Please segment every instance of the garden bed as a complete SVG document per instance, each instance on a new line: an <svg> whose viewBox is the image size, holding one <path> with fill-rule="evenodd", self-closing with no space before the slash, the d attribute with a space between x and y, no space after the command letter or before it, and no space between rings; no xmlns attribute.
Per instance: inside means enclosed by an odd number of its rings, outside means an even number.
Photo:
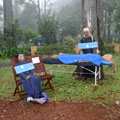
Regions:
<svg viewBox="0 0 120 120"><path fill-rule="evenodd" d="M65 101L55 102L54 101L50 102L50 101L42 105L34 103L27 103L23 100L24 101L20 101L10 102L0 101L0 120L119 120L120 118L120 114L118 106L114 105L109 105L109 107L106 107L101 105L93 104L94 103L84 101L70 102Z"/></svg>

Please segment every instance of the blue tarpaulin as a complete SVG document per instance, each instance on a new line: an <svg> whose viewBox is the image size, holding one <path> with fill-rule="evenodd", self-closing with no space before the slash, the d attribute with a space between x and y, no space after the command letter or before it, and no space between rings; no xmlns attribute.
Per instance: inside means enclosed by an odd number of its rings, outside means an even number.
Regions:
<svg viewBox="0 0 120 120"><path fill-rule="evenodd" d="M56 56L59 60L65 64L70 64L75 63L79 61L88 61L92 63L97 65L97 66L101 65L102 59L102 57L100 55L96 54L89 54L75 55L65 54L61 54L63 55L56 55Z"/></svg>

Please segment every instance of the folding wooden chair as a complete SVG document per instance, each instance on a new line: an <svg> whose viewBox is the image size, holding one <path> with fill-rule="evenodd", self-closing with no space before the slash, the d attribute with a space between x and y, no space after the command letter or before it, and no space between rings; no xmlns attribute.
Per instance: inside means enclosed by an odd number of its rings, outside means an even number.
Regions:
<svg viewBox="0 0 120 120"><path fill-rule="evenodd" d="M48 74L47 75L45 68L43 60L42 55L36 55L38 56L33 56L25 57L25 59L28 63L31 62L32 62L32 58L38 58L40 62L35 64L34 63L35 71L36 73L40 73L41 74L41 73L45 75L41 75L40 76L43 82L44 81L46 80L47 82L44 84L41 85L44 86L50 85L44 89L42 90L50 89L54 90L53 86L52 88L51 79L56 76ZM14 68L18 62L17 58L12 58L11 60L12 64L12 68L15 82L16 86L13 94L15 96L17 92L21 100L22 99L23 99L26 94L25 90L23 88L22 86L21 88L22 84L21 85L20 80L19 75L17 75L14 69Z"/></svg>
<svg viewBox="0 0 120 120"><path fill-rule="evenodd" d="M16 86L13 94L15 96L17 92L21 100L22 99L23 99L26 94L25 89L24 91L23 87L20 86L20 80L19 75L17 75L14 69L14 68L18 62L17 58L12 58L11 60L13 73ZM22 84L21 83L21 85L22 85Z"/></svg>
<svg viewBox="0 0 120 120"><path fill-rule="evenodd" d="M54 89L51 83L52 78L56 76L55 75L47 74L44 63L42 55L35 55L37 56L32 56L26 57L26 61L29 62L33 62L35 68L35 72L38 73L42 80L42 81L46 81L46 83L44 84L42 84L42 86L46 86L46 88L42 90L50 89L54 90Z"/></svg>

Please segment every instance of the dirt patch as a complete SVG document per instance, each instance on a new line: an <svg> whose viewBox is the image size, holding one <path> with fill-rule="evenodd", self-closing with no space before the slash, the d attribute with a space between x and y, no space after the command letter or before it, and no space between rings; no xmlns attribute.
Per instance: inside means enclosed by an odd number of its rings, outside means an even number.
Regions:
<svg viewBox="0 0 120 120"><path fill-rule="evenodd" d="M108 107L110 108L106 108L101 105L94 105L93 103L89 102L84 102L86 101L80 102L69 102L65 101L57 102L48 102L42 105L34 103L26 103L24 99L23 101L10 102L6 102L0 101L0 120L120 120L120 116L119 107L115 105L114 106L112 105Z"/></svg>

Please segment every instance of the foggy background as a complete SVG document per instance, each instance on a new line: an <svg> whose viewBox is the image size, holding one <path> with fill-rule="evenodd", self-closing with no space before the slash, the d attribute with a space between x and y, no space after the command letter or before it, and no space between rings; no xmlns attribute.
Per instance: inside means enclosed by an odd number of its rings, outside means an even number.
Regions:
<svg viewBox="0 0 120 120"><path fill-rule="evenodd" d="M64 38L71 39L71 41L75 41L72 43L78 43L80 40L82 36L82 28L83 30L82 21L82 0L18 0L12 0L12 12L13 20L16 26L21 29L23 35L25 36L17 34L19 35L17 36L24 36L22 37L21 37L21 41L19 40L18 39L16 44L28 43L35 38L43 39L44 43L46 40L46 44L62 43L64 40ZM102 5L103 20L102 24L103 28L102 32L104 41L110 42L113 40L119 42L119 30L120 32L119 25L119 16L117 13L119 6L119 0L115 0L115 1L110 0L109 3L107 0L103 0L103 7ZM4 20L3 16L4 12L3 5L3 0L0 0L0 29L2 34L4 30ZM14 44L15 40L11 43L9 39L9 44ZM35 44L39 45L37 41ZM39 1L39 5L38 2L38 1ZM17 19L17 24L16 22Z"/></svg>

